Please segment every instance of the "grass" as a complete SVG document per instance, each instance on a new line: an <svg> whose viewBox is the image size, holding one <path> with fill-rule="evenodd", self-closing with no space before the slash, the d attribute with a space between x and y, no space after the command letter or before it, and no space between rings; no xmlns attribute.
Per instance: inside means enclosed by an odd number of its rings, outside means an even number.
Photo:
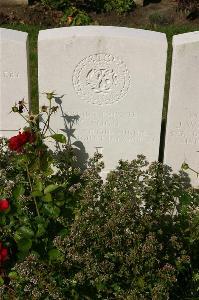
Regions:
<svg viewBox="0 0 199 300"><path fill-rule="evenodd" d="M28 32L29 34L29 39L30 51L29 55L30 67L30 76L31 98L31 103L32 111L36 113L39 107L38 102L38 92L37 69L38 71L37 64L37 38L39 30L46 29L39 26L34 26L19 24L13 25L5 25L1 27L12 29ZM168 107L169 85L170 81L171 64L172 56L172 39L173 35L199 30L198 25L175 26L171 25L167 26L153 26L143 26L142 29L152 30L164 33L167 35L168 43L168 55L167 68L165 84L165 90L164 99L163 112L162 116L163 118L163 122L166 122L167 111Z"/></svg>

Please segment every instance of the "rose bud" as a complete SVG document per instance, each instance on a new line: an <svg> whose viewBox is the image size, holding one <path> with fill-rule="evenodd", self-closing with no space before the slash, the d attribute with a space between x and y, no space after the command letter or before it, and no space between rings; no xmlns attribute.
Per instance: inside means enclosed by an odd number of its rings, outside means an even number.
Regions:
<svg viewBox="0 0 199 300"><path fill-rule="evenodd" d="M19 111L17 106L13 106L12 109L13 112L18 112Z"/></svg>
<svg viewBox="0 0 199 300"><path fill-rule="evenodd" d="M9 201L6 199L1 199L0 202L0 211L3 211L8 209L9 207Z"/></svg>
<svg viewBox="0 0 199 300"><path fill-rule="evenodd" d="M41 111L43 112L47 112L48 106L44 105L41 107Z"/></svg>

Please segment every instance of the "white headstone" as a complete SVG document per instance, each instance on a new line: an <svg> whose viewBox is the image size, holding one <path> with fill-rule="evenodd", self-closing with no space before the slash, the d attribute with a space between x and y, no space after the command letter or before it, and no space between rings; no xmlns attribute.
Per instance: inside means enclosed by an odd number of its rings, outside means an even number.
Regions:
<svg viewBox="0 0 199 300"><path fill-rule="evenodd" d="M191 32L188 33L177 35L173 37L173 53L170 91L168 115L166 140L165 147L165 157L164 162L172 167L174 171L179 171L184 160L188 165L199 172L199 93L199 32ZM199 180L195 173L189 172L192 180L192 184L198 186L199 184Z"/></svg>
<svg viewBox="0 0 199 300"><path fill-rule="evenodd" d="M23 32L0 28L0 70L1 74L0 81L0 136L9 136L20 129L24 127L25 124L22 118L16 113L10 113L12 106L17 103L24 98L27 103L29 99L28 88L28 75L27 52L27 38L28 34Z"/></svg>
<svg viewBox="0 0 199 300"><path fill-rule="evenodd" d="M159 145L166 65L167 49L167 43L165 34L143 30L112 27L85 26L81 27L63 28L40 31L38 44L39 52L39 79L40 105L46 104L45 97L42 93L54 90L60 98L56 102L61 105L59 113L53 116L51 127L59 133L60 129L68 135L71 140L79 149L82 159L92 155L97 150L103 154L106 172L112 169L116 166L119 159L134 159L139 154L144 154L151 161L158 159Z"/></svg>

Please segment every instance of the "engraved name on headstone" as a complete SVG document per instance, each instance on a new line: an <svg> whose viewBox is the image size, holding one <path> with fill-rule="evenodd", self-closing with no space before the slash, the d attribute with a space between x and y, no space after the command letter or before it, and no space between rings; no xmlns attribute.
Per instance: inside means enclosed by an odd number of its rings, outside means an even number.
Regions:
<svg viewBox="0 0 199 300"><path fill-rule="evenodd" d="M183 162L188 163L191 167L197 171L199 170L199 91L199 87L198 83L199 79L199 32L191 32L188 33L177 35L173 37L173 52L172 67L170 88L169 105L167 121L167 130L165 146L165 157L164 162L172 167L175 172L179 171ZM199 181L195 173L188 170L193 186L199 186Z"/></svg>
<svg viewBox="0 0 199 300"><path fill-rule="evenodd" d="M0 31L0 84L0 136L6 136L8 137L21 128L23 128L25 124L23 119L17 114L11 113L11 109L14 104L23 99L28 102L29 98L28 89L28 80L27 47L27 38L28 34L26 33L8 29L1 28Z"/></svg>
<svg viewBox="0 0 199 300"><path fill-rule="evenodd" d="M58 133L61 129L76 147L83 162L88 156L92 156L96 150L103 154L105 165L105 173L112 169L116 166L119 159L134 159L139 154L145 154L150 161L158 160L160 131L164 89L167 49L167 43L165 34L142 30L112 27L86 26L82 27L64 28L40 31L38 44L39 52L39 77L40 105L47 103L43 92L55 90L57 97L57 104L60 108L59 113L53 116L51 125Z"/></svg>

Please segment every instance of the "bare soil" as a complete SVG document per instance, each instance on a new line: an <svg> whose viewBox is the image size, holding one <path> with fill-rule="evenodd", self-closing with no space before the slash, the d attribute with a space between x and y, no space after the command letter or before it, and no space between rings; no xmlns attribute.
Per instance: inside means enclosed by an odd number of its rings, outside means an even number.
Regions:
<svg viewBox="0 0 199 300"><path fill-rule="evenodd" d="M189 13L181 12L177 9L177 5L175 0L163 0L158 3L150 3L142 7L141 6L136 8L131 12L127 14L123 15L119 15L115 13L104 13L98 14L93 12L89 13L93 20L94 24L105 25L119 26L134 27L143 27L149 25L174 25L199 24L199 18L197 14L193 21L186 18ZM49 8L43 6L39 4L31 5L25 7L20 6L14 7L0 7L0 25L5 24L20 23L22 24L39 25L50 27L54 27L66 25L61 22L62 12L53 10Z"/></svg>

